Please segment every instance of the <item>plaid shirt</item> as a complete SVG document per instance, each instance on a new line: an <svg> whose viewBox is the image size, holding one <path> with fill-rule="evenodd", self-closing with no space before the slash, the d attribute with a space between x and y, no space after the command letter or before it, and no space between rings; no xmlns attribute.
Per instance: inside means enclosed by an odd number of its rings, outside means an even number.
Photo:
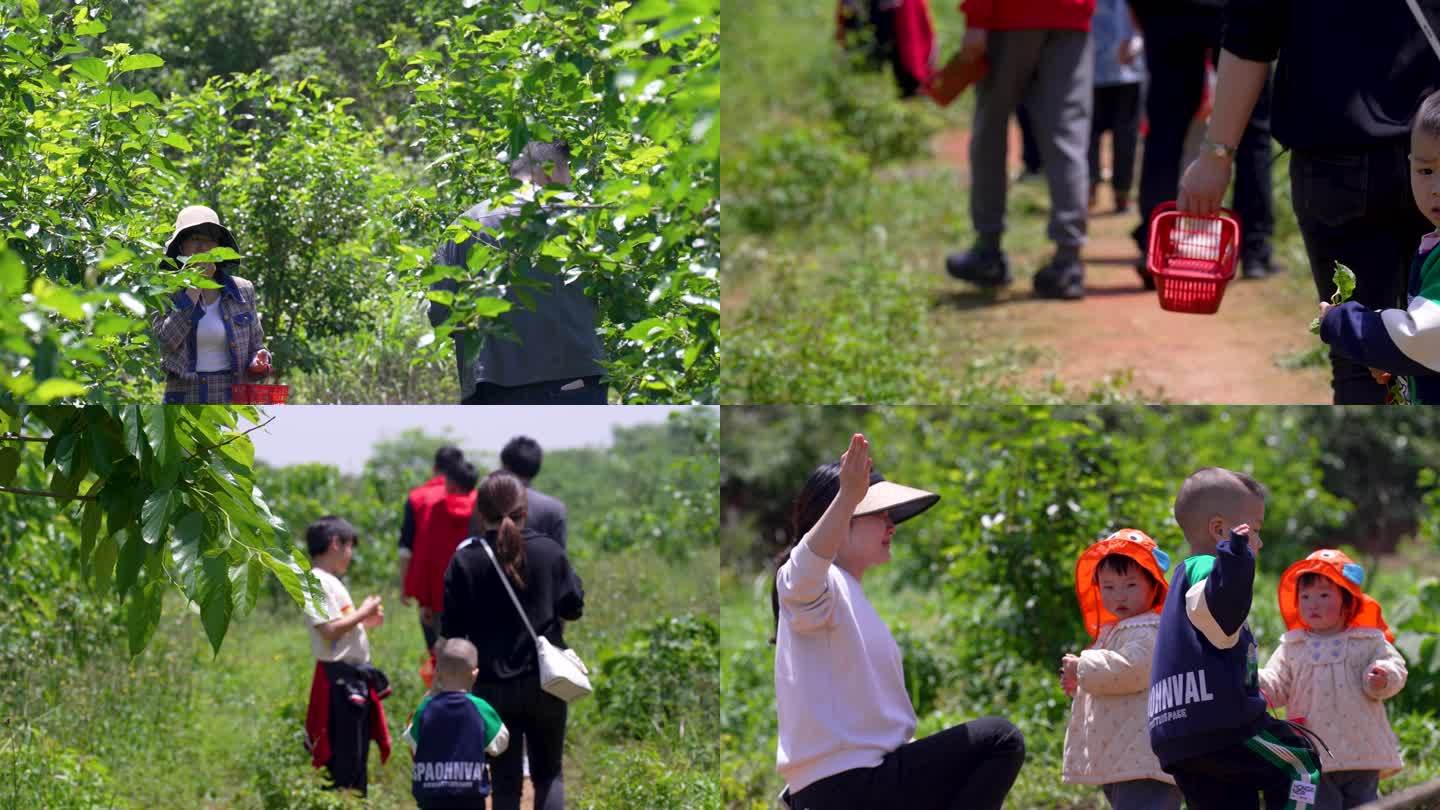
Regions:
<svg viewBox="0 0 1440 810"><path fill-rule="evenodd" d="M220 270L214 277L222 286L218 300L230 350L231 369L223 372L196 373L196 325L205 312L204 307L192 302L184 290L178 291L170 298L174 307L159 311L152 319L152 332L162 351L162 366L166 374L165 404L223 404L231 401L231 384L247 381L246 369L255 355L263 346L264 336L256 306L253 283Z"/></svg>

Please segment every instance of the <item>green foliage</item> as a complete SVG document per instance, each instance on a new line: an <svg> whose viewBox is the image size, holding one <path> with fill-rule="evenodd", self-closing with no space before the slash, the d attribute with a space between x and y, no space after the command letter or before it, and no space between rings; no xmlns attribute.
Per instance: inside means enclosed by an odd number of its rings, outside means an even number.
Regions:
<svg viewBox="0 0 1440 810"><path fill-rule="evenodd" d="M1347 266L1337 261L1333 275L1333 283L1336 289L1332 294L1330 304L1337 306L1349 300L1353 294L1356 282L1354 274ZM1310 325L1310 331L1318 335L1320 331L1320 320L1317 316Z"/></svg>
<svg viewBox="0 0 1440 810"><path fill-rule="evenodd" d="M1434 713L1440 702L1440 580L1428 578L1419 583L1414 592L1403 597L1389 613L1388 620L1396 634L1396 646L1406 658L1408 672L1407 683L1403 691L1390 701L1395 710L1412 712L1427 711Z"/></svg>
<svg viewBox="0 0 1440 810"><path fill-rule="evenodd" d="M720 806L721 794L717 783L707 770L691 762L679 761L673 753L658 746L641 748L628 748L605 752L601 756L595 788L579 800L578 806L586 810L630 810L634 808L673 808L677 810L711 810Z"/></svg>
<svg viewBox="0 0 1440 810"><path fill-rule="evenodd" d="M876 164L930 156L930 140L945 126L945 117L931 101L923 95L907 100L897 100L895 86L888 63L882 75L867 76L845 71L826 71L821 74L821 83L832 117L868 158Z"/></svg>
<svg viewBox="0 0 1440 810"><path fill-rule="evenodd" d="M0 747L0 773L7 776L0 784L0 807L43 807L49 810L126 810L133 806L118 796L113 785L114 779L105 767L89 755L66 748L41 735L25 733L19 742Z"/></svg>
<svg viewBox="0 0 1440 810"><path fill-rule="evenodd" d="M48 563L50 579L66 579L75 570L95 594L124 605L131 655L144 651L160 622L165 594L176 588L200 614L214 651L218 652L233 614L249 612L264 582L273 577L299 603L309 566L291 542L285 524L273 515L255 482L253 445L240 428L240 418L259 420L256 410L213 407L109 406L0 408L0 440L12 489L0 499L10 503L8 522L46 513L32 503L53 501L70 526ZM43 612L43 601L31 593L31 601ZM18 535L24 522L5 527ZM25 594L24 577L13 586Z"/></svg>
<svg viewBox="0 0 1440 810"><path fill-rule="evenodd" d="M746 145L724 170L727 208L741 227L761 233L807 224L822 218L849 218L855 206L850 189L867 181L869 166L865 157L851 150L850 145L833 129L786 129L759 135L753 143Z"/></svg>
<svg viewBox="0 0 1440 810"><path fill-rule="evenodd" d="M510 234L520 264L561 268L599 302L614 391L624 402L715 401L718 370L718 15L715 1L668 4L588 1L569 10L496 6L459 17L453 2L383 3L207 0L199 5L165 0L113 21L104 7L45 12L25 1L0 22L0 358L4 391L37 405L61 399L158 401L160 363L146 323L176 289L204 285L195 274L162 271L160 251L173 215L185 204L205 203L218 211L247 256L236 272L254 282L278 377L296 382L290 401L455 401L452 346L424 321L429 260L455 215L483 197L503 197L513 189L496 153L514 152L529 137L570 137L585 162L575 183L586 203L548 226ZM497 298L511 284L508 270L475 277L478 298ZM441 336L468 317L473 325L499 315L470 299ZM500 121L501 127L465 127L469 120Z"/></svg>
<svg viewBox="0 0 1440 810"><path fill-rule="evenodd" d="M710 619L688 615L663 619L636 633L624 648L602 660L595 695L600 711L610 718L609 728L620 737L643 740L656 734L695 735L702 739L713 737L717 708L719 663L718 656L719 631Z"/></svg>
<svg viewBox="0 0 1440 810"><path fill-rule="evenodd" d="M564 4L492 5L437 24L444 31L435 48L405 54L393 41L382 44L387 57L378 74L383 83L414 95L404 123L418 131L438 190L437 205L452 218L479 201L516 202L507 164L531 139L563 139L572 146L575 202L561 201L544 218L534 201L504 223L504 250L474 250L467 271L416 273L425 285L447 274L462 284L449 321L435 332L440 339L461 328L483 328L497 313L473 307L476 299L497 299L532 267L583 285L600 306L612 378L624 402L714 401L719 331L718 237L718 4L715 0L636 4L583 0ZM456 122L476 122L459 138ZM468 235L462 227L450 230L447 239Z"/></svg>

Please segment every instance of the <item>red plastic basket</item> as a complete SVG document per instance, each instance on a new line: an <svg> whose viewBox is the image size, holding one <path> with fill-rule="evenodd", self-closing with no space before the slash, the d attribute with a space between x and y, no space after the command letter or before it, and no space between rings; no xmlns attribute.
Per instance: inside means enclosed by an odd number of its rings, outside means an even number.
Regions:
<svg viewBox="0 0 1440 810"><path fill-rule="evenodd" d="M232 404L285 404L288 398L288 385L248 384L233 384L232 389Z"/></svg>
<svg viewBox="0 0 1440 810"><path fill-rule="evenodd" d="M1240 226L1234 214L1225 208L1220 216L1194 216L1177 211L1172 201L1157 206L1151 218L1147 265L1154 279L1161 308L1170 311L1199 314L1212 314L1217 312L1227 284L1234 276L1240 238Z"/></svg>

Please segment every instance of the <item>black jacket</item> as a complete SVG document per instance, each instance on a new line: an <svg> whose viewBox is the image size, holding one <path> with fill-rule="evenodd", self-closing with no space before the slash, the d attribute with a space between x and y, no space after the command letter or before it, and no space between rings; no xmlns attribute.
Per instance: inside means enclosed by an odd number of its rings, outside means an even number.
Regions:
<svg viewBox="0 0 1440 810"><path fill-rule="evenodd" d="M535 647L490 558L477 543L486 542L494 551L497 533L490 531L483 540L473 537L456 549L444 576L444 609L441 619L441 636L464 637L477 647L481 682L504 681L539 673ZM579 620L583 611L583 584L570 566L564 551L554 540L527 529L523 532L525 550L524 589L511 583L535 631L557 646L565 647L561 622Z"/></svg>
<svg viewBox="0 0 1440 810"><path fill-rule="evenodd" d="M1296 150L1345 151L1391 144L1408 136L1411 120L1426 95L1440 86L1440 59L1431 50L1405 0L1369 3L1346 0L1230 0L1225 9L1224 49L1246 60L1269 62L1278 60L1274 80L1272 132L1279 143ZM1440 28L1440 0L1418 0L1432 27Z"/></svg>

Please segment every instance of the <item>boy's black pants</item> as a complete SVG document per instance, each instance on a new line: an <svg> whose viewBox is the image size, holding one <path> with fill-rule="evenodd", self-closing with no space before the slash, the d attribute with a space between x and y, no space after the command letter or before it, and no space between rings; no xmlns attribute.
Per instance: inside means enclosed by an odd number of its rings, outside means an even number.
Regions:
<svg viewBox="0 0 1440 810"><path fill-rule="evenodd" d="M368 790L368 751L371 737L370 720L370 686L361 671L346 664L332 662L325 665L326 676L330 679L330 705L329 732L332 756L327 766L335 787L354 789L365 795Z"/></svg>
<svg viewBox="0 0 1440 810"><path fill-rule="evenodd" d="M1188 810L1259 810L1259 798L1263 794L1265 810L1290 810L1314 805L1299 805L1291 799L1292 786L1297 782L1313 784L1317 794L1320 774L1319 757L1310 740L1281 721L1270 719L1248 740L1215 752L1175 763L1164 769L1174 777L1185 798Z"/></svg>

